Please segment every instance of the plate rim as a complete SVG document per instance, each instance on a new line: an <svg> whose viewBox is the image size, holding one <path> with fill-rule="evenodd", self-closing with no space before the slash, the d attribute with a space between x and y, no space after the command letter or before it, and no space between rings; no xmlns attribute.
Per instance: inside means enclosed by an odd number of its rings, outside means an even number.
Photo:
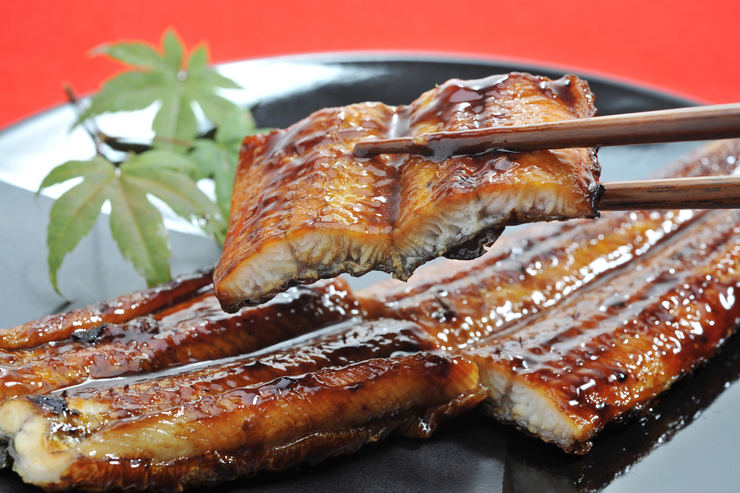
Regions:
<svg viewBox="0 0 740 493"><path fill-rule="evenodd" d="M309 53L238 60L214 64L216 67L224 65L249 62L262 63L292 62L299 63L330 63L337 64L397 62L421 62L433 64L453 64L487 66L498 66L506 64L511 64L526 70L532 70L563 71L563 73L576 73L589 80L597 81L616 87L622 88L652 97L657 97L663 99L669 98L688 104L699 104L688 99L672 94L668 91L661 91L622 81L617 78L603 77L598 75L590 76L584 71L566 69L558 66L532 63L513 59L476 57L472 56L457 56L453 54L413 52L391 52L374 51L370 52L339 52ZM34 124L38 120L46 117L49 113L62 110L69 106L69 103L60 103L54 106L39 111L0 129L0 140L7 136L6 132L15 128L20 125ZM259 487L255 487L255 491L259 491Z"/></svg>
<svg viewBox="0 0 740 493"><path fill-rule="evenodd" d="M216 66L250 62L261 62L272 61L340 63L372 62L381 63L385 61L398 62L457 63L467 65L515 65L533 73L539 70L577 75L582 78L637 91L649 96L674 99L678 103L696 105L709 104L700 99L672 90L627 77L578 66L524 58L456 52L412 50L342 50L321 52L297 53L219 62L210 66Z"/></svg>
<svg viewBox="0 0 740 493"><path fill-rule="evenodd" d="M399 62L419 62L433 64L449 64L476 65L483 66L512 65L534 74L538 71L560 72L564 74L572 73L588 81L593 81L637 92L645 96L672 100L678 105L690 106L707 104L700 99L621 76L581 67L556 64L543 61L512 57L479 55L475 54L437 51L374 50L362 51L348 51L335 51L300 53L261 57L239 59L209 64L213 67L250 63L276 63L281 62L337 64ZM26 116L0 127L0 139L18 127L24 126L44 117L48 114L72 105L67 102L59 102L30 113ZM93 91L80 96L85 99L98 91Z"/></svg>

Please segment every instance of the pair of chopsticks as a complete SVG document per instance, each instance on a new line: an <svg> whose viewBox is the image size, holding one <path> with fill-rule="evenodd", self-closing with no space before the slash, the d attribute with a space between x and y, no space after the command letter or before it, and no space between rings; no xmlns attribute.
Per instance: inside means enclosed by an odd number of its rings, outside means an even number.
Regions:
<svg viewBox="0 0 740 493"><path fill-rule="evenodd" d="M454 132L431 133L415 137L360 142L355 145L354 152L359 157L381 154L415 154L441 159L455 155L476 154L492 150L519 152L576 147L595 147L719 139L740 137L740 104L727 104L656 111L506 127L497 127ZM599 210L696 209L713 209L740 208L740 176L729 176L648 180L601 183L604 192L598 205Z"/></svg>

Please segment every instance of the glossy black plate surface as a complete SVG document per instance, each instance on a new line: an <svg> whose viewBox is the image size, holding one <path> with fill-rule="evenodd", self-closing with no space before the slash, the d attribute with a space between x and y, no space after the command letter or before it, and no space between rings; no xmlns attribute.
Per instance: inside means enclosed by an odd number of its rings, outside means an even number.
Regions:
<svg viewBox="0 0 740 493"><path fill-rule="evenodd" d="M444 491L610 491L680 492L685 491L738 491L740 469L733 464L740 455L740 425L735 418L740 410L740 385L734 384L740 374L740 339L735 336L706 367L668 392L650 415L607 429L597 440L590 455L577 458L474 413L447 424L428 441L392 438L384 443L368 446L359 453L281 474L267 474L222 485L212 492L249 492ZM232 97L253 109L259 125L285 127L320 108L376 99L392 104L409 103L424 91L451 78L475 78L516 70L557 77L564 73L558 70L484 61L398 55L348 54L303 56L239 62L222 66L222 71L240 82L247 90ZM8 327L58 310L66 302L52 291L46 270L45 230L51 198L32 193L50 168L70 158L88 158L93 151L85 136L67 132L75 115L65 105L0 132L0 327ZM68 257L59 273L62 292L77 306L144 287L134 270L122 260L113 243L105 220L101 220L73 254ZM698 145L695 143L603 149L600 154L604 181L638 178L646 175ZM578 73L589 80L601 115L687 106L691 101ZM174 273L189 272L217 260L219 251L209 239L182 231L172 231ZM35 491L8 470L0 472L0 491ZM351 280L355 287L365 285L379 276Z"/></svg>

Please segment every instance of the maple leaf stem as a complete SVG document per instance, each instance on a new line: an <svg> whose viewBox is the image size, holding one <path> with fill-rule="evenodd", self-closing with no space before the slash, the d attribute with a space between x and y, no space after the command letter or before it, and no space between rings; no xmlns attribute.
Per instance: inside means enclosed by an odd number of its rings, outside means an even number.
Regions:
<svg viewBox="0 0 740 493"><path fill-rule="evenodd" d="M104 156L102 148L103 142L100 136L102 134L93 117L89 117L81 123L94 143L97 155ZM64 90L68 100L74 107L78 117L81 117L85 110L81 102L74 92L70 84L65 84Z"/></svg>
<svg viewBox="0 0 740 493"><path fill-rule="evenodd" d="M170 121L168 131L167 133L170 135L176 135L177 122L179 114L180 106L180 97L179 93L175 99L176 103L172 105L170 117Z"/></svg>

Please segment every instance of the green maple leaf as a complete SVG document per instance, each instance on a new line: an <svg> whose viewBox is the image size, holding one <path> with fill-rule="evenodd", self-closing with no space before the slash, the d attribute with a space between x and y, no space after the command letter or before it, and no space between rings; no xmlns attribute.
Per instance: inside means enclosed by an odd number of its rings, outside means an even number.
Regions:
<svg viewBox="0 0 740 493"><path fill-rule="evenodd" d="M101 91L92 98L90 107L80 116L78 122L102 113L141 110L159 101L160 105L152 124L155 135L154 146L184 153L190 146L190 141L197 136L197 123L193 107L194 102L214 124L220 125L240 109L233 103L215 93L220 88L241 88L238 84L207 67L208 55L205 45L198 47L187 57L181 42L173 31L169 30L164 35L160 52L144 42L125 42L103 45L95 49L93 53L104 54L136 69L119 74L105 83Z"/></svg>
<svg viewBox="0 0 740 493"><path fill-rule="evenodd" d="M228 218L229 214L234 181L242 141L245 136L264 131L257 128L249 112L240 111L234 113L218 127L213 140L207 139L198 139L194 141L191 156L192 160L198 165L197 179L209 178L214 180L216 201L224 217Z"/></svg>
<svg viewBox="0 0 740 493"><path fill-rule="evenodd" d="M168 281L170 277L169 263L170 251L167 232L160 212L149 200L150 195L162 200L181 216L198 224L222 242L226 227L224 219L218 207L199 190L194 179L198 170L192 161L184 156L164 150L153 150L132 157L118 167L101 156L95 156L89 161L69 161L53 169L44 179L39 190L76 178L84 179L63 194L52 206L47 237L49 251L48 262L52 286L59 292L57 274L64 258L91 229L104 203L109 200L111 207L110 223L113 236L123 254L145 278L149 286Z"/></svg>

